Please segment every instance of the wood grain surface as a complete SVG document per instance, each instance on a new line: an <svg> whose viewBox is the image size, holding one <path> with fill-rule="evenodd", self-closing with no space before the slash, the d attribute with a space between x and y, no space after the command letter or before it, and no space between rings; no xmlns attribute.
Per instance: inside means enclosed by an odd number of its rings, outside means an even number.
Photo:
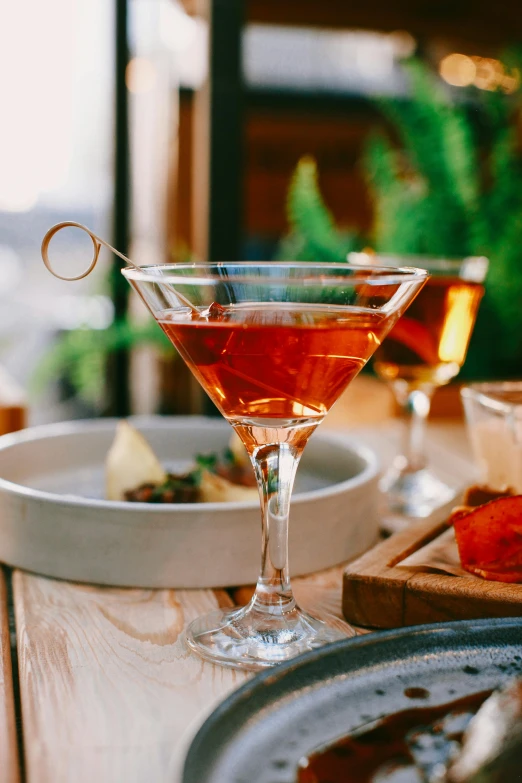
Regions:
<svg viewBox="0 0 522 783"><path fill-rule="evenodd" d="M373 628L391 628L428 623L498 617L522 616L522 585L482 580L474 577L416 571L414 566L406 568L396 564L431 541L447 528L445 521L447 514L442 509L438 514L439 519L427 520L397 533L349 565L344 573L343 596L343 612L348 621Z"/></svg>
<svg viewBox="0 0 522 783"><path fill-rule="evenodd" d="M0 780L4 783L18 783L20 779L20 771L18 753L13 686L13 679L8 612L8 598L5 571L0 567Z"/></svg>
<svg viewBox="0 0 522 783"><path fill-rule="evenodd" d="M199 722L230 691L238 687L248 677L244 673L207 664L188 652L180 636L187 622L226 601L223 595L217 596L211 591L154 591L94 588L57 581L17 572L14 576L14 585L26 771L30 783L176 783L195 719Z"/></svg>

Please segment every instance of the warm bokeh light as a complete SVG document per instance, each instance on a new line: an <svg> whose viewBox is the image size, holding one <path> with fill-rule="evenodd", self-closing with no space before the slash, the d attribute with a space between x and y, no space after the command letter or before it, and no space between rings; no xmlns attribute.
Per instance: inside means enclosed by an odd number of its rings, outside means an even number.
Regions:
<svg viewBox="0 0 522 783"><path fill-rule="evenodd" d="M126 70L125 79L128 90L134 94L149 92L155 85L157 75L155 66L151 61L143 57L135 57L129 61Z"/></svg>
<svg viewBox="0 0 522 783"><path fill-rule="evenodd" d="M476 67L476 75L474 79L473 84L480 89L492 91L496 89L500 84L504 75L504 68L500 61L490 58L472 57Z"/></svg>
<svg viewBox="0 0 522 783"><path fill-rule="evenodd" d="M414 37L406 30L397 30L390 33L389 37L393 43L394 50L397 57L404 58L411 57L415 52L417 47L417 43Z"/></svg>
<svg viewBox="0 0 522 783"><path fill-rule="evenodd" d="M519 69L514 68L510 74L505 74L502 79L501 86L506 94L511 94L517 91L521 84L521 75Z"/></svg>
<svg viewBox="0 0 522 783"><path fill-rule="evenodd" d="M476 316L477 296L476 289L465 290L461 287L457 290L450 290L448 294L447 315L440 338L439 353L440 360L444 362L455 362L458 366L462 365L466 356L468 342Z"/></svg>
<svg viewBox="0 0 522 783"><path fill-rule="evenodd" d="M496 59L477 56L470 56L458 53L452 53L443 58L439 65L439 72L441 76L448 84L458 87L464 87L473 85L479 89L491 91L500 89L507 94L512 94L520 87L521 79L519 70L515 68L508 72L502 62Z"/></svg>
<svg viewBox="0 0 522 783"><path fill-rule="evenodd" d="M475 63L471 57L463 54L454 53L445 57L440 63L439 68L439 72L442 78L449 84L453 86L463 87L473 84L477 73L477 68Z"/></svg>
<svg viewBox="0 0 522 783"><path fill-rule="evenodd" d="M361 265L374 265L378 262L375 255L374 251L370 249L365 249L360 252L351 252L348 256L348 261L350 264Z"/></svg>

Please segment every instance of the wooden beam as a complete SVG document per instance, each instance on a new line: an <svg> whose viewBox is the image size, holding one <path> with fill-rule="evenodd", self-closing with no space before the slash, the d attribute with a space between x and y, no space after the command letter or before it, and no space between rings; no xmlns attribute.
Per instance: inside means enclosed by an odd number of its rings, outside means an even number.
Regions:
<svg viewBox="0 0 522 783"><path fill-rule="evenodd" d="M122 253L127 255L129 244L130 190L128 103L128 95L125 78L129 55L127 34L128 22L128 13L127 0L116 0L115 15L114 109L115 113L114 146L114 199L113 222L113 244ZM125 417L130 412L129 355L127 350L120 349L113 352L109 358L107 370L108 380L108 395L107 414ZM116 322L121 321L126 317L130 287L120 273L121 260L112 258L110 284Z"/></svg>
<svg viewBox="0 0 522 783"><path fill-rule="evenodd" d="M192 212L193 162L193 131L194 97L192 90L180 89L177 162L175 174L171 177L171 187L169 191L168 222L168 247L174 250L175 261L185 261L186 253L193 248L192 232L193 228Z"/></svg>
<svg viewBox="0 0 522 783"><path fill-rule="evenodd" d="M387 0L376 0L370 4L347 3L343 0L329 0L321 3L316 0L248 0L246 11L247 21L298 26L316 26L328 28L363 29L389 31L404 29L416 36L424 38L442 37L498 46L519 40L522 31L519 5L511 0L498 0L494 5L488 0L398 0L390 4Z"/></svg>

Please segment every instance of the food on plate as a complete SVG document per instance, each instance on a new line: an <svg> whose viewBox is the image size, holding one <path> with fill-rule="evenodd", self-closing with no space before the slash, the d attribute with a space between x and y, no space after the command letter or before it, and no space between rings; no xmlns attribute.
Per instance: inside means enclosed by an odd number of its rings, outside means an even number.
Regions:
<svg viewBox="0 0 522 783"><path fill-rule="evenodd" d="M463 500L463 506L468 507L475 507L496 499L500 497L508 497L517 494L513 489L509 488L503 491L496 490L492 489L488 486L482 485L474 485L466 489Z"/></svg>
<svg viewBox="0 0 522 783"><path fill-rule="evenodd" d="M461 563L464 569L474 574L490 580L506 582L522 582L522 495L501 496L474 508L457 509L451 514L450 521L453 525Z"/></svg>
<svg viewBox="0 0 522 783"><path fill-rule="evenodd" d="M249 502L258 500L258 494L254 473L244 446L234 433L229 445L222 455L215 453L195 456L195 466L182 474L167 473L143 435L125 420L118 423L116 435L106 459L106 497L110 500L124 500L130 502L163 503L230 502Z"/></svg>
<svg viewBox="0 0 522 783"><path fill-rule="evenodd" d="M167 480L166 472L143 435L139 432L126 421L122 420L118 423L114 440L107 455L105 464L106 496L107 500L124 500L126 492L141 485L161 485Z"/></svg>
<svg viewBox="0 0 522 783"><path fill-rule="evenodd" d="M412 707L378 719L303 760L298 773L298 783L515 783L519 778L522 767L522 680L517 680L500 691L475 693L444 705ZM423 691L428 699L429 692Z"/></svg>
<svg viewBox="0 0 522 783"><path fill-rule="evenodd" d="M205 469L202 473L200 488L200 502L228 502L259 501L257 486L246 486L213 473Z"/></svg>
<svg viewBox="0 0 522 783"><path fill-rule="evenodd" d="M461 751L450 766L447 777L447 783L514 783L522 778L522 678L511 683L503 689L494 693L480 708L470 723L465 732Z"/></svg>
<svg viewBox="0 0 522 783"><path fill-rule="evenodd" d="M444 705L409 708L384 717L342 739L328 748L309 757L303 764L299 772L298 783L423 783L436 780L440 783L444 781L443 777L434 778L437 769L443 774L462 737L464 731L478 708L485 700L490 692L472 695Z"/></svg>
<svg viewBox="0 0 522 783"><path fill-rule="evenodd" d="M147 482L140 484L133 489L126 490L122 499L128 502L163 503L192 503L200 501L200 478L195 470L184 474L166 474L165 481L159 483Z"/></svg>
<svg viewBox="0 0 522 783"><path fill-rule="evenodd" d="M464 493L462 504L453 508L449 520L452 524L454 517L463 512L468 512L477 507L501 497L509 497L517 494L510 488L503 490L495 490L485 485L474 485L467 488Z"/></svg>

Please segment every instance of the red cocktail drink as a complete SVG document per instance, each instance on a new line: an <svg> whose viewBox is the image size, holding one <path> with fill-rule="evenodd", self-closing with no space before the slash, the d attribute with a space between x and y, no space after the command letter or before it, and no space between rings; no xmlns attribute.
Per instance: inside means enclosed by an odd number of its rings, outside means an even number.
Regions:
<svg viewBox="0 0 522 783"><path fill-rule="evenodd" d="M216 405L228 419L261 418L289 420L322 418L380 344L388 320L381 313L361 310L352 312L334 307L260 303L226 308L214 304L202 313L170 312L156 316L160 325Z"/></svg>

